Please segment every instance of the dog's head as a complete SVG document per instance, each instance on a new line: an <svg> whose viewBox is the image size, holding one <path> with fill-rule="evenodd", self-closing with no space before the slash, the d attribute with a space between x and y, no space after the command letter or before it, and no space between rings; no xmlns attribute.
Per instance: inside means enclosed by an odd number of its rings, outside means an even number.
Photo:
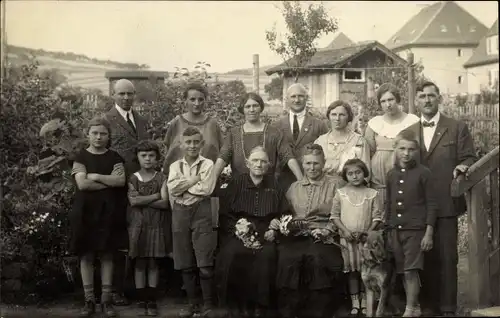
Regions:
<svg viewBox="0 0 500 318"><path fill-rule="evenodd" d="M370 231L366 233L362 233L359 237L359 239L362 244L361 254L364 262L380 264L386 260L387 256L385 246L384 233L381 229L380 231Z"/></svg>

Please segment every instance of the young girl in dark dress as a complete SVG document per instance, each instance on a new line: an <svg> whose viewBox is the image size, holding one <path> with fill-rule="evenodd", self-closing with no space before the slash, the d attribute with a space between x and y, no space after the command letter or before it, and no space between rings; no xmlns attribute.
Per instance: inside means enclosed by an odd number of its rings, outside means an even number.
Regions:
<svg viewBox="0 0 500 318"><path fill-rule="evenodd" d="M157 260L167 256L171 251L171 213L168 209L168 201L165 175L155 169L161 154L158 145L152 141L142 141L137 145L136 154L141 169L130 177L128 183L128 195L131 207L129 230L129 238L130 244L129 253L130 257L135 258L135 283L139 300L139 307L145 309L145 315L152 316L157 316L156 291L159 275ZM146 272L147 274L147 283L148 287L146 287Z"/></svg>
<svg viewBox="0 0 500 318"><path fill-rule="evenodd" d="M81 313L82 318L90 316L95 312L95 301L93 284L94 278L94 259L99 256L101 266L101 282L102 286L101 301L102 312L108 317L115 317L116 313L111 304L111 291L113 272L113 254L116 250L127 248L126 214L125 179L123 160L116 152L108 149L110 142L110 124L103 118L93 118L88 125L88 134L89 146L78 154L73 164L72 174L76 182L76 190L73 209L70 219L72 228L71 251L80 257L80 266L85 298L85 305Z"/></svg>

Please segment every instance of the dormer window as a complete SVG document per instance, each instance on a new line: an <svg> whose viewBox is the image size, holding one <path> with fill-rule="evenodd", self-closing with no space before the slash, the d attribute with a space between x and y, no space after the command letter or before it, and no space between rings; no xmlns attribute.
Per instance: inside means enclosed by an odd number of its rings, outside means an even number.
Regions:
<svg viewBox="0 0 500 318"><path fill-rule="evenodd" d="M473 32L471 33L476 32L476 26L472 25L471 27L470 25L470 32Z"/></svg>
<svg viewBox="0 0 500 318"><path fill-rule="evenodd" d="M441 25L441 32L447 32L447 29L445 25Z"/></svg>
<svg viewBox="0 0 500 318"><path fill-rule="evenodd" d="M499 46L498 35L492 35L486 39L486 50L488 55L492 55L499 54Z"/></svg>

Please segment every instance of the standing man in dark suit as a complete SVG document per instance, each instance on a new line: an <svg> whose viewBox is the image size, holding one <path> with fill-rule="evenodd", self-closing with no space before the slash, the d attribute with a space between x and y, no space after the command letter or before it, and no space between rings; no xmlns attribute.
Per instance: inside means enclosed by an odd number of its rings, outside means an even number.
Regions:
<svg viewBox="0 0 500 318"><path fill-rule="evenodd" d="M148 121L132 108L135 96L135 88L132 82L126 79L120 79L114 84L113 96L115 104L105 115L111 126L111 148L120 154L125 162L125 171L127 179L130 175L139 170L139 165L136 159L135 151L135 147L139 141L149 139L147 131ZM125 256L121 252L114 258L114 273L113 282L114 288L112 298L114 305L119 306L127 305L128 301L124 296L124 288L123 283L125 279ZM123 208L126 209L126 203Z"/></svg>
<svg viewBox="0 0 500 318"><path fill-rule="evenodd" d="M290 145L292 149L294 157L299 161L302 156L302 151L307 144L312 143L320 136L328 132L329 128L325 121L314 117L307 112L306 105L308 97L307 89L301 83L295 83L288 88L285 100L290 112L274 123L275 127L282 131L285 139ZM286 165L279 174L279 181L287 189L293 182L297 181L291 170Z"/></svg>
<svg viewBox="0 0 500 318"><path fill-rule="evenodd" d="M448 117L439 112L439 106L442 100L439 88L433 82L425 82L416 88L416 102L421 113L421 121L409 127L420 137L420 162L431 170L433 176L439 204L439 209L434 231L434 246L431 251L427 252L422 279L422 304L424 311L431 315L454 316L457 308L457 275L458 253L457 248L458 226L458 216L465 212L465 199L455 200L451 197L451 181L460 174L466 174L469 167L477 160L473 143L473 139L465 123Z"/></svg>

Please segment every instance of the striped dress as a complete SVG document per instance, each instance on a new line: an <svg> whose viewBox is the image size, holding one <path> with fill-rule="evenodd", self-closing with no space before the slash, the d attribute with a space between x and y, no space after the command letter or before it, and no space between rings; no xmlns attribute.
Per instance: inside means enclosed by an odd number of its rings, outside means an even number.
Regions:
<svg viewBox="0 0 500 318"><path fill-rule="evenodd" d="M138 207L130 207L129 216L130 220L129 229L129 239L130 245L129 250L129 254L132 258L137 257L152 257L157 258L166 257L172 250L171 217L171 211L158 209L147 206L140 206ZM157 172L152 179L145 182L137 171L129 178L129 189L128 193L129 197L136 196L146 196L161 192L162 185L165 180L165 176L161 173Z"/></svg>

